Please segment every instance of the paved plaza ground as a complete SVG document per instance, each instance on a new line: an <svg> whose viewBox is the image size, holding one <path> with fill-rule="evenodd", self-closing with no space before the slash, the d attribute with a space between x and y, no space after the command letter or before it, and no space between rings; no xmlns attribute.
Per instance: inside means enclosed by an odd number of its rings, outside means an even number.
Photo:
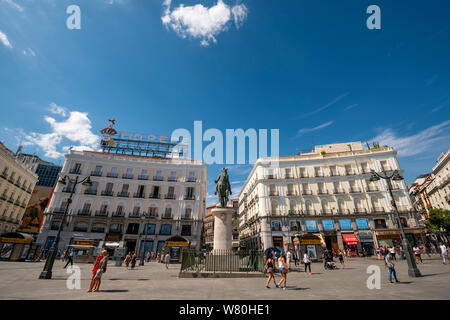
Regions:
<svg viewBox="0 0 450 320"><path fill-rule="evenodd" d="M63 262L56 261L53 270L53 280L39 280L38 278L45 262L0 262L0 299L133 299L192 299L196 300L213 299L378 299L450 299L450 265L444 265L437 258L433 260L424 260L424 264L418 264L424 278L410 278L407 274L406 260L397 261L397 273L401 283L389 283L383 261L379 261L374 258L351 258L346 261L346 268L332 271L325 270L320 262L312 264L313 275L306 275L298 269L294 269L288 276L288 290L276 289L272 283L270 289L265 288L265 278L212 278L200 279L178 278L180 264L172 264L168 271L161 263L151 262L129 271L124 267L116 267L112 261L108 264L108 269L103 277L100 293L86 293L92 270L92 264L78 264L81 269L81 290L68 290L65 282L69 276L63 268ZM381 289L367 289L366 282L369 276L366 272L368 265L379 265L381 270ZM277 273L276 280L281 279Z"/></svg>

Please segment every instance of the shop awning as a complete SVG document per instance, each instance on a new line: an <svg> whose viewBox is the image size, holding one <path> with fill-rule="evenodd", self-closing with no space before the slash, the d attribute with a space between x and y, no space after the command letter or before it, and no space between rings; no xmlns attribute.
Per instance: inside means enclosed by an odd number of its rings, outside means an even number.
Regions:
<svg viewBox="0 0 450 320"><path fill-rule="evenodd" d="M348 245L356 245L358 244L358 240L354 234L352 233L350 234L342 234L343 241Z"/></svg>

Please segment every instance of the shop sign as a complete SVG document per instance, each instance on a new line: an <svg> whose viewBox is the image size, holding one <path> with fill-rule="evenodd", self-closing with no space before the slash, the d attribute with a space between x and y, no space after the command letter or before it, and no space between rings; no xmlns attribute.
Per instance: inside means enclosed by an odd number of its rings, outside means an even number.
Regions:
<svg viewBox="0 0 450 320"><path fill-rule="evenodd" d="M340 229L343 230L352 230L351 221L352 220L341 220L339 221L340 227Z"/></svg>
<svg viewBox="0 0 450 320"><path fill-rule="evenodd" d="M306 229L309 231L317 231L318 229L317 230L317 225L316 221L312 220L309 220L305 222L306 224Z"/></svg>
<svg viewBox="0 0 450 320"><path fill-rule="evenodd" d="M301 239L300 241L301 245L319 245L321 244L321 240L319 239Z"/></svg>
<svg viewBox="0 0 450 320"><path fill-rule="evenodd" d="M14 238L0 237L0 242L7 243L16 243L21 244L32 243L33 241L32 239L28 239Z"/></svg>
<svg viewBox="0 0 450 320"><path fill-rule="evenodd" d="M332 220L323 220L322 223L324 230L334 230L334 221Z"/></svg>
<svg viewBox="0 0 450 320"><path fill-rule="evenodd" d="M293 240L294 244L298 245L299 243L299 238L295 237Z"/></svg>
<svg viewBox="0 0 450 320"><path fill-rule="evenodd" d="M188 246L189 243L188 242L178 241L166 241L165 244L167 246Z"/></svg>
<svg viewBox="0 0 450 320"><path fill-rule="evenodd" d="M89 241L76 240L75 242L74 240L74 245L86 245L90 246L92 243Z"/></svg>
<svg viewBox="0 0 450 320"><path fill-rule="evenodd" d="M368 223L367 219L356 219L356 224L358 229L364 230L369 229Z"/></svg>

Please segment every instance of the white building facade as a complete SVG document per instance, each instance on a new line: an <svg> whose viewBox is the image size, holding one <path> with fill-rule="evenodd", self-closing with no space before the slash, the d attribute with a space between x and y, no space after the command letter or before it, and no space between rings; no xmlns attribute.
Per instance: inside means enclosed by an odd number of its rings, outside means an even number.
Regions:
<svg viewBox="0 0 450 320"><path fill-rule="evenodd" d="M26 207L31 197L32 192L38 179L37 175L29 168L25 164L18 160L13 152L0 143L0 234L3 233L15 232L21 224Z"/></svg>
<svg viewBox="0 0 450 320"><path fill-rule="evenodd" d="M264 158L258 159L244 185L239 197L240 233L241 247L249 249L265 249L276 246L286 249L302 244L301 237L310 236L304 243L311 243L311 235L317 238L321 247L331 249L352 250L358 253L373 254L375 248L385 245L391 245L400 241L400 233L394 215L386 182L382 180L374 182L369 181L371 169L377 172L398 170L402 174L395 152L391 147L380 147L364 150L360 142L347 143L318 146L310 153L276 158ZM410 240L415 241L421 237L422 228L418 225L417 214L413 209L405 181L393 181L393 194L400 213L402 223Z"/></svg>
<svg viewBox="0 0 450 320"><path fill-rule="evenodd" d="M205 208L206 186L206 166L200 162L184 159L138 156L86 151L71 151L67 155L61 174L74 180L89 176L93 183L90 188L79 184L75 189L59 244L59 250L65 250L69 244L84 244L96 246L120 243L130 251L141 251L145 246L145 251L159 252L169 238L183 239L193 248L199 249L203 215ZM69 183L65 185L58 182L50 202L46 210L45 220L38 239L44 249L49 249L54 240L73 186Z"/></svg>

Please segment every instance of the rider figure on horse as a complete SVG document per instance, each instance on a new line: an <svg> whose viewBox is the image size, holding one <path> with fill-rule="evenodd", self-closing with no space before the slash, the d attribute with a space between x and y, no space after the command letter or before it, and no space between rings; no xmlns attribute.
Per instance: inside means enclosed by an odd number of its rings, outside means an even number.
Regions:
<svg viewBox="0 0 450 320"><path fill-rule="evenodd" d="M220 207L226 207L227 204L229 200L229 195L233 194L232 193L231 190L231 186L230 186L228 173L226 168L223 168L219 176L215 181L216 185L216 190L214 194L219 196Z"/></svg>

